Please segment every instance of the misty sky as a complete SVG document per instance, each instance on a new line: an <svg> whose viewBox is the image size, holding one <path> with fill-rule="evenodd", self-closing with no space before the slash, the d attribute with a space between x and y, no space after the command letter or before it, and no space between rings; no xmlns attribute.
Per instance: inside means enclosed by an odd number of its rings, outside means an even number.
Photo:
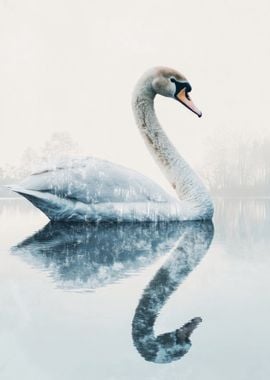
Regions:
<svg viewBox="0 0 270 380"><path fill-rule="evenodd" d="M0 0L0 94L1 102L0 123L1 129L0 152L0 165L7 163L17 164L22 153L29 146L37 149L56 131L67 131L82 149L82 153L102 157L134 168L159 181L161 176L146 149L136 128L130 105L132 90L137 78L149 67L159 65L171 66L183 72L193 86L192 98L204 114L200 119L176 102L163 98L157 99L157 112L164 127L176 146L194 166L203 161L208 145L206 141L211 138L229 135L235 140L240 136L254 138L270 136L268 103L270 87L269 0L218 1L142 0L133 1L57 0Z"/></svg>

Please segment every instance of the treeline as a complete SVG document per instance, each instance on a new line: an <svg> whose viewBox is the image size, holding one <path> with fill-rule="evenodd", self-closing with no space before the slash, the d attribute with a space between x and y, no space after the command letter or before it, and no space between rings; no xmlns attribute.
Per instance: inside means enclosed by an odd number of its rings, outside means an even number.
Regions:
<svg viewBox="0 0 270 380"><path fill-rule="evenodd" d="M19 165L6 165L0 168L0 197L6 197L11 196L12 193L7 189L1 185L6 185L14 183L17 183L25 177L37 170L39 170L54 161L63 158L67 156L71 156L78 153L78 148L76 142L75 144L67 132L60 132L58 133L54 133L48 141L47 141L37 150L33 148L27 148L22 155Z"/></svg>
<svg viewBox="0 0 270 380"><path fill-rule="evenodd" d="M208 181L208 186L213 194L224 196L263 196L261 197L270 196L270 139L265 139L260 141L232 142L224 141L214 145L209 150L207 156L206 165L203 171L203 177Z"/></svg>
<svg viewBox="0 0 270 380"><path fill-rule="evenodd" d="M263 197L270 196L270 139L266 139L259 141L246 141L242 138L224 138L216 139L208 143L207 153L203 168L199 169L203 178L207 183L212 194L216 195L234 197ZM38 151L32 148L27 148L22 157L19 165L0 167L0 185L15 183L19 181L30 173L66 156L71 156L78 153L78 148L67 132L53 134L52 136ZM10 192L0 187L0 196L11 196Z"/></svg>

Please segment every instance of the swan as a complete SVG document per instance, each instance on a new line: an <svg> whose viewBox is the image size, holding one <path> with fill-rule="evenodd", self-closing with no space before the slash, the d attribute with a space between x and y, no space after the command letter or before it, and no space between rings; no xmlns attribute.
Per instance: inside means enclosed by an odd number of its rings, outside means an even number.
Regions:
<svg viewBox="0 0 270 380"><path fill-rule="evenodd" d="M102 287L121 281L139 272L167 253L167 258L142 293L134 314L131 325L131 332L134 345L138 352L145 360L157 363L169 363L179 359L188 352L191 347L190 337L194 330L202 320L198 317L193 318L175 330L157 335L155 331L155 325L161 311L171 296L199 264L208 251L214 235L214 227L211 220L193 221L159 223L106 223L90 224L54 222L50 222L43 228L12 248L11 252L33 267L46 272L58 288L73 291L95 291Z"/></svg>
<svg viewBox="0 0 270 380"><path fill-rule="evenodd" d="M134 115L139 129L148 149L163 173L177 194L178 199L168 194L156 183L135 171L107 161L91 157L73 159L34 173L19 184L11 187L12 190L22 195L43 212L51 221L87 221L91 222L108 221L127 222L166 221L205 220L213 218L213 205L210 195L201 180L184 160L170 141L159 123L155 113L154 100L157 94L177 100L201 118L202 114L196 107L189 96L191 85L185 77L175 70L165 67L156 67L147 71L139 80L133 93L132 104Z"/></svg>

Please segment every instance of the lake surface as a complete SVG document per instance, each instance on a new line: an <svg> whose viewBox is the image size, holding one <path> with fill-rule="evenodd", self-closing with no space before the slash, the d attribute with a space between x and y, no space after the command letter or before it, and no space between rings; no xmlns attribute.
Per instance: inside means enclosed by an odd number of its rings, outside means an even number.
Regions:
<svg viewBox="0 0 270 380"><path fill-rule="evenodd" d="M47 218L24 199L1 199L0 206L0 378L11 380L89 380L195 380L242 380L247 379L266 380L270 378L269 342L270 328L270 200L217 199L214 223L207 222L121 225L78 225L48 224Z"/></svg>

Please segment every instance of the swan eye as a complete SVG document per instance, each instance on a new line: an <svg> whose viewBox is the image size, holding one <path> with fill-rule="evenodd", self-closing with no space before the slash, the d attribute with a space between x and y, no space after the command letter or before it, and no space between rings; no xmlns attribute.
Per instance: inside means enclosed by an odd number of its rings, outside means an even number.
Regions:
<svg viewBox="0 0 270 380"><path fill-rule="evenodd" d="M176 79L174 78L170 78L170 81L174 83L176 83Z"/></svg>

